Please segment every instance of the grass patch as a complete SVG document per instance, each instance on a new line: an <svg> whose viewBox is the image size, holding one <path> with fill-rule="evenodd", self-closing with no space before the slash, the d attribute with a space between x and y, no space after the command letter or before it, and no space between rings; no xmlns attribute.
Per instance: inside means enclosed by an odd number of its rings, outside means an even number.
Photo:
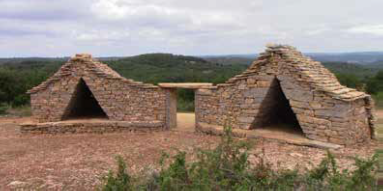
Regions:
<svg viewBox="0 0 383 191"><path fill-rule="evenodd" d="M9 106L8 105L4 103L0 103L0 115L5 115L6 114L8 109L9 109Z"/></svg>
<svg viewBox="0 0 383 191"><path fill-rule="evenodd" d="M32 115L32 111L30 105L25 105L23 106L13 107L9 107L6 112L8 114L13 116L22 117L27 117Z"/></svg>

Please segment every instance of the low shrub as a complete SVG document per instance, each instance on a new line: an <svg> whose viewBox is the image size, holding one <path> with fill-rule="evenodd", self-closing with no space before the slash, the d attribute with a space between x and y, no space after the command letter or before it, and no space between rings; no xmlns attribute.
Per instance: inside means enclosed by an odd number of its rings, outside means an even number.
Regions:
<svg viewBox="0 0 383 191"><path fill-rule="evenodd" d="M124 191L133 190L131 179L130 175L127 173L126 164L123 160L123 158L119 156L116 158L118 166L117 172L109 171L109 174L105 177L104 178L104 185L102 189L104 191Z"/></svg>
<svg viewBox="0 0 383 191"><path fill-rule="evenodd" d="M118 158L119 169L117 174L109 173L107 180L103 186L104 190L161 190L165 191L190 190L300 190L372 190L376 188L374 176L375 174L377 161L375 156L369 159L363 159L355 158L355 170L351 171L347 169L340 171L335 158L329 151L327 155L318 166L299 174L297 170L273 170L262 155L258 156L258 163L254 165L250 165L249 158L249 153L250 147L248 143L242 141L234 140L231 135L231 129L226 127L225 134L222 138L221 142L214 150L201 150L196 153L196 160L187 163L185 152L180 152L172 157L165 153L161 158L160 163L160 171L153 173L146 181L134 181L125 171L126 166L122 159Z"/></svg>

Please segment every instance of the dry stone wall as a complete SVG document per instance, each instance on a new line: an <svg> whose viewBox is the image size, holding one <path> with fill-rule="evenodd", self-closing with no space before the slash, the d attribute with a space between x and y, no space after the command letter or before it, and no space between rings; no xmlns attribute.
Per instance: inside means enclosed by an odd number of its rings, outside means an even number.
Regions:
<svg viewBox="0 0 383 191"><path fill-rule="evenodd" d="M163 123L157 121L147 122L138 122L116 121L86 121L78 122L66 121L64 122L55 122L41 123L23 124L20 129L22 133L39 134L66 134L77 133L75 134L82 133L98 133L103 134L101 133L116 132L124 131L137 132L145 132L163 130Z"/></svg>
<svg viewBox="0 0 383 191"><path fill-rule="evenodd" d="M133 81L122 77L105 65L93 59L87 55L78 55L71 59L52 77L42 84L30 90L32 110L35 117L41 122L54 122L61 121L67 111L71 99L74 95L76 87L82 78L89 88L103 110L111 121L146 122L159 121L166 127L166 111L167 105L166 98L167 94L164 90L156 86Z"/></svg>
<svg viewBox="0 0 383 191"><path fill-rule="evenodd" d="M200 124L223 125L229 125L234 128L247 129L259 128L270 120L271 115L276 112L276 99L280 94L278 90L279 86L286 97L306 137L315 140L340 144L353 144L370 140L374 133L374 126L373 105L371 97L365 93L341 86L336 77L319 63L305 57L293 47L285 46L271 46L243 73L229 80L224 84L220 84L209 89L203 89L196 91L197 128Z"/></svg>

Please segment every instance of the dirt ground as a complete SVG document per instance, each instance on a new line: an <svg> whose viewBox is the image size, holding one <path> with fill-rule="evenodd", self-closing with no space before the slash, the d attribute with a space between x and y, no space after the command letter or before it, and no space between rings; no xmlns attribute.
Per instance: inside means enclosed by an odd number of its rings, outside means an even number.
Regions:
<svg viewBox="0 0 383 191"><path fill-rule="evenodd" d="M87 134L61 135L21 135L17 124L31 120L31 118L0 118L0 190L8 190L18 188L45 190L93 190L101 184L101 179L108 171L116 167L115 156L121 155L128 164L130 173L135 174L145 172L149 173L158 168L158 161L163 151L173 154L178 150L190 153L200 148L214 148L221 139L218 137L194 133L194 114L178 114L178 127L170 131L146 133L135 133ZM313 164L318 164L326 154L325 150L314 148L290 145L270 140L257 140L250 143L253 145L250 158L254 164L257 160L257 156L261 155L276 168L293 168L297 166L302 169L308 168ZM339 160L339 164L343 167L352 167L353 161L349 158L354 156L367 157L371 156L377 147L376 141L371 143L333 151ZM378 113L383 119L383 111Z"/></svg>

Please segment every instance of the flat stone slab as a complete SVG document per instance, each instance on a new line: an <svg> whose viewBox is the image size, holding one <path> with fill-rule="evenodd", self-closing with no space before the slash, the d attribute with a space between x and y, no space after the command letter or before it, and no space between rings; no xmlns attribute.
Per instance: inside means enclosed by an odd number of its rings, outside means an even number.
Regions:
<svg viewBox="0 0 383 191"><path fill-rule="evenodd" d="M158 86L164 88L174 88L191 89L198 89L209 88L213 86L213 84L211 83L159 83Z"/></svg>
<svg viewBox="0 0 383 191"><path fill-rule="evenodd" d="M286 143L303 146L307 146L312 147L326 149L338 149L343 147L343 146L331 143L322 142L308 139L303 136L292 135L290 136L276 136L272 134L267 134L260 131L254 130L232 129L233 136L252 139L253 138L260 138L271 139ZM216 135L223 135L224 131L223 130L223 126L213 125L208 124L204 123L197 123L197 130L204 133Z"/></svg>
<svg viewBox="0 0 383 191"><path fill-rule="evenodd" d="M150 131L161 130L165 129L165 125L161 121L142 122L120 121L98 120L70 120L66 121L55 122L41 123L27 123L21 124L20 129L21 133L44 134L49 134L72 133L102 133L117 132L126 130L131 131Z"/></svg>

